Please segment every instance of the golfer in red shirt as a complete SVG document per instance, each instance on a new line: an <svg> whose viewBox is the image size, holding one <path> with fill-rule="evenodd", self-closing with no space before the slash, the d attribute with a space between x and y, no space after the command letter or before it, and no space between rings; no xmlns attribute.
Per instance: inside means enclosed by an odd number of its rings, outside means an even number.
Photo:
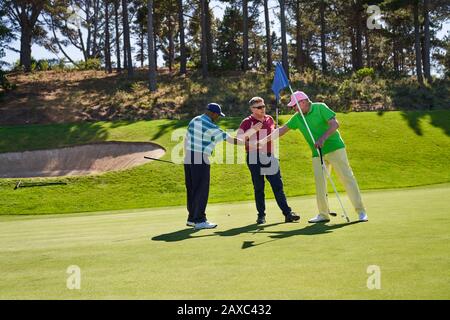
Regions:
<svg viewBox="0 0 450 320"><path fill-rule="evenodd" d="M283 184L279 166L279 161L274 155L273 145L270 142L260 148L256 146L249 146L248 140L246 142L246 153L247 151L246 161L252 177L256 206L258 213L257 224L261 224L265 223L265 195L264 191L265 183L264 177L268 180L271 186L278 205L285 217L285 222L293 222L299 220L300 216L293 212L287 203L283 188ZM260 97L253 97L249 102L252 114L243 120L240 125L240 134L242 135L258 122L262 122L262 128L255 134L248 138L256 141L269 135L275 128L275 123L272 117L265 114L265 106L264 99Z"/></svg>

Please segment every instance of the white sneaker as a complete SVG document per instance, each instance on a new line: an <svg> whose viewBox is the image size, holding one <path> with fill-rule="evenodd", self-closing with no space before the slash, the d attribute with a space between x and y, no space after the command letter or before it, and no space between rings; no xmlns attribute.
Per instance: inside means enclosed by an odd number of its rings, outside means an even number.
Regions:
<svg viewBox="0 0 450 320"><path fill-rule="evenodd" d="M186 226L193 227L195 226L195 222L189 221L187 221L186 224Z"/></svg>
<svg viewBox="0 0 450 320"><path fill-rule="evenodd" d="M195 225L195 229L211 229L217 227L217 224L206 221L201 223L196 223Z"/></svg>
<svg viewBox="0 0 450 320"><path fill-rule="evenodd" d="M313 218L307 221L310 223L329 222L330 221L329 217L327 216L329 215L319 214Z"/></svg>
<svg viewBox="0 0 450 320"><path fill-rule="evenodd" d="M365 212L361 212L360 214L359 212L359 221L363 222L367 222L368 221L368 217L366 213Z"/></svg>

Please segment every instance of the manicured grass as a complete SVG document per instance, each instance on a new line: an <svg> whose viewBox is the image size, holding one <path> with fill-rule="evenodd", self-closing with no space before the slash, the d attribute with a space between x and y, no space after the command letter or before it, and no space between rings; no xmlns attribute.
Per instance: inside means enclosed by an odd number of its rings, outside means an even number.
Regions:
<svg viewBox="0 0 450 320"><path fill-rule="evenodd" d="M370 221L366 223L346 224L339 216L326 225L308 225L306 220L315 214L315 199L311 196L289 199L290 205L303 216L298 224L281 224L282 216L273 200L268 202L267 224L259 227L255 225L254 203L250 202L208 205L208 217L219 224L217 229L196 231L184 226L186 215L184 207L176 207L124 212L107 212L91 214L24 216L0 216L0 246L2 278L0 292L0 299L128 299L134 298L157 299L450 299L448 268L450 264L450 250L448 202L450 195L450 183L431 187L364 192L363 196L368 210ZM66 288L67 268L76 264L81 270L81 290L70 290ZM367 289L368 269L371 265L379 266L381 273L381 289ZM338 208L336 197L330 196L332 207ZM356 215L349 209L350 217L353 221ZM351 208L347 198L344 206Z"/></svg>
<svg viewBox="0 0 450 320"><path fill-rule="evenodd" d="M389 112L382 114L370 112L360 113L337 114L341 125L340 131L346 143L350 162L362 190L426 185L450 182L450 168L447 163L450 158L450 110L428 112ZM68 185L60 185L19 189L14 191L15 179L0 179L0 214L40 214L158 207L185 204L185 192L183 166L152 162L145 165L121 172L114 172L96 176L49 179L49 181L66 181ZM187 126L187 121L165 120L132 122L105 122L73 124L0 127L0 152L48 148L98 141L154 141L164 146L169 151L162 159L170 159L170 153L180 140L171 141L172 131ZM287 196L314 194L314 181L311 165L310 151L298 132L290 132L281 139L280 148L281 169ZM249 171L245 164L212 164L210 203L249 200L254 199ZM224 128L237 128L242 118L227 118L219 124ZM266 197L273 197L272 190L267 186ZM283 116L281 121L287 121L288 116Z"/></svg>

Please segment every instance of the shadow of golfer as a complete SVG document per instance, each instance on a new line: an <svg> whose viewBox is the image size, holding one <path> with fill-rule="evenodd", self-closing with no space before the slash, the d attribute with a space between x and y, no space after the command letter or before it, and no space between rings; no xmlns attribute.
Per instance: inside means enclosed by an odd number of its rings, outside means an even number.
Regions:
<svg viewBox="0 0 450 320"><path fill-rule="evenodd" d="M190 239L201 238L201 237L214 236L213 234L196 236L192 236L192 235L201 230L197 230L193 228L185 228L187 229L180 230L173 232L156 236L150 239L156 241L174 242L179 241Z"/></svg>
<svg viewBox="0 0 450 320"><path fill-rule="evenodd" d="M277 231L271 232L276 234L269 237L275 239L280 239L287 238L292 236L307 235L314 235L330 233L337 229L338 229L358 223L361 221L354 221L349 223L343 223L331 225L321 223L317 223L310 225L306 226L305 228L287 231Z"/></svg>
<svg viewBox="0 0 450 320"><path fill-rule="evenodd" d="M274 224L262 225L252 224L245 226L231 229L224 231L218 231L213 234L200 235L192 236L202 230L197 230L193 228L188 228L165 234L161 234L150 239L156 241L174 242L179 241L198 238L216 236L235 236L244 233L254 233L262 231L267 227L274 226L281 223L272 223Z"/></svg>
<svg viewBox="0 0 450 320"><path fill-rule="evenodd" d="M215 232L216 235L223 236L236 236L243 233L257 233L262 232L265 228L278 225L283 223L271 223L273 224L260 225L256 224L252 224L245 226L231 229L224 231L219 231Z"/></svg>
<svg viewBox="0 0 450 320"><path fill-rule="evenodd" d="M338 229L355 224L360 223L360 221L352 221L354 222L331 225L319 223L313 224L301 229L298 229L286 231L263 231L259 233L264 233L273 234L268 237L272 239L270 240L255 244L254 245L254 241L244 241L242 245L241 249L245 249L261 245L278 240L294 236L307 235L313 235L324 234L332 232L337 229Z"/></svg>

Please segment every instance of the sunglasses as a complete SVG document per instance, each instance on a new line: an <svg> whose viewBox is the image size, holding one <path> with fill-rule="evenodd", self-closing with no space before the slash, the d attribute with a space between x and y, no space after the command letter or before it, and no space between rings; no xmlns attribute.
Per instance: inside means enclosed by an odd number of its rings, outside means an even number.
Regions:
<svg viewBox="0 0 450 320"><path fill-rule="evenodd" d="M262 109L266 107L265 105L264 105L262 106L255 106L251 108Z"/></svg>

